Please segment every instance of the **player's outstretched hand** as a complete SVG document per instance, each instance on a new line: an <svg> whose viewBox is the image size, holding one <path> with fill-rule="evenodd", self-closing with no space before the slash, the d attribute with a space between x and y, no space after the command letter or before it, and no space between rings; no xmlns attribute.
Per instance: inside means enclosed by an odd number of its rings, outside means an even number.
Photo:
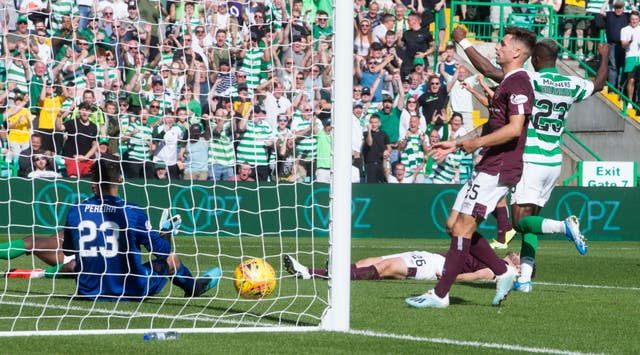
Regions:
<svg viewBox="0 0 640 355"><path fill-rule="evenodd" d="M444 142L439 142L432 145L430 151L429 149L428 155L439 161L444 159L447 155L456 151L457 149L455 141L442 141Z"/></svg>
<svg viewBox="0 0 640 355"><path fill-rule="evenodd" d="M457 26L453 31L451 35L454 41L458 43L464 39L466 38L467 31L462 27Z"/></svg>
<svg viewBox="0 0 640 355"><path fill-rule="evenodd" d="M159 229L162 237L167 239L172 237L178 234L179 228L181 225L181 216L178 214L172 216L169 209L164 209L161 216Z"/></svg>

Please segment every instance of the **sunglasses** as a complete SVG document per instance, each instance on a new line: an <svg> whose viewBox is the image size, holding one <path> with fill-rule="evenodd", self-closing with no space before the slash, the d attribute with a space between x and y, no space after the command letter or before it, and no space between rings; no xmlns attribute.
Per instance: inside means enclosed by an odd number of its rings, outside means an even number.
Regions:
<svg viewBox="0 0 640 355"><path fill-rule="evenodd" d="M158 108L159 110L160 106L158 105L151 105L150 108Z"/></svg>
<svg viewBox="0 0 640 355"><path fill-rule="evenodd" d="M288 122L288 119L284 118L285 119L278 119L278 122Z"/></svg>
<svg viewBox="0 0 640 355"><path fill-rule="evenodd" d="M196 33L203 33L206 31L202 30L196 30Z"/></svg>

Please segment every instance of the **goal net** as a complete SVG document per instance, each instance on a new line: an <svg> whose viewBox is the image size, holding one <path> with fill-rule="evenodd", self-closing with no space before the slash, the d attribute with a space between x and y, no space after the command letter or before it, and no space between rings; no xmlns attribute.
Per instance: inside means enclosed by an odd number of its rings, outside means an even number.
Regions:
<svg viewBox="0 0 640 355"><path fill-rule="evenodd" d="M59 1L50 2L50 9L35 9L12 20L6 12L3 53L6 74L0 94L9 124L0 134L3 143L0 183L0 213L4 220L0 227L0 269L4 270L0 295L0 336L64 334L137 333L168 329L189 332L345 330L349 328L349 284L351 181L350 117L351 113L353 1L326 1L313 5L294 0L238 1L217 0L168 2L142 0L109 4ZM123 181L117 184L119 198L139 206L154 232L161 232L161 214L166 210L182 219L170 247L193 276L170 276L163 288L153 289L155 275L149 278L146 298L133 300L120 294L83 298L78 285L79 275L92 274L96 291L105 294L113 277L146 277L147 273L115 274L109 268L98 274L83 255L106 265L111 258L134 253L142 264L157 259L143 245L138 252L126 230L106 222L88 227L69 215L83 209L106 214L106 202L76 207L95 193L98 185L91 178L92 159L111 152L119 155ZM276 285L270 295L256 299L243 298L234 286L236 266L252 258L265 259L275 270ZM222 271L218 284L198 297L185 296L184 279L195 280L216 266ZM289 272L283 260L286 254L311 269L326 270L326 277L303 279ZM64 227L80 236L79 251L62 244Z"/></svg>

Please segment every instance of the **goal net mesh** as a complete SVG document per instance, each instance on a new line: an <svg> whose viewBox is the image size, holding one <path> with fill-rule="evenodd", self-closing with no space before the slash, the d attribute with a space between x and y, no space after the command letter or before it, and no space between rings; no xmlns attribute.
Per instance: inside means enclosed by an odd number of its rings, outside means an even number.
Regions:
<svg viewBox="0 0 640 355"><path fill-rule="evenodd" d="M51 13L35 11L17 18L16 29L10 28L3 35L6 72L3 88L6 113L25 114L25 121L2 132L3 141L0 188L1 237L0 256L5 278L0 281L0 335L37 334L142 332L151 329L178 329L184 331L222 331L240 328L318 328L331 305L327 278L299 279L287 271L282 259L286 253L312 269L326 269L330 259L331 185L324 182L330 174L330 146L333 92L333 1L324 9L290 0L162 2L147 1L96 3L88 7L60 0L51 2ZM66 225L68 212L94 194L94 187L83 160L77 157L96 147L96 156L107 151L120 155L124 174L119 190L119 197L142 208L157 231L163 209L181 215L182 223L171 247L195 278L214 266L223 270L218 285L199 297L185 297L182 289L168 281L159 293L134 302L115 295L99 301L79 299L75 276L52 268L69 260L62 260L62 240L54 237ZM252 258L264 259L275 268L276 287L268 297L247 300L236 292L234 270L242 262ZM97 129L95 136L70 126L84 120L83 109ZM244 181L243 169L249 167L258 181ZM143 246L140 256L143 263L155 259ZM99 257L111 248L107 243L96 249ZM32 98L36 82L44 93ZM30 146L34 136L40 137L40 147ZM118 253L131 252L121 243ZM26 36L21 35L24 20L28 28ZM22 242L33 237L36 242Z"/></svg>

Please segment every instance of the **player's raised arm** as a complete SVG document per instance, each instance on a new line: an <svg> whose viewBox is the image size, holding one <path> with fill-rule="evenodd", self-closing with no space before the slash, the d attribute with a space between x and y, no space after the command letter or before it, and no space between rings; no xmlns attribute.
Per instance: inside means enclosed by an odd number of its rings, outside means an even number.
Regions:
<svg viewBox="0 0 640 355"><path fill-rule="evenodd" d="M477 70L485 76L490 78L499 83L503 80L504 74L502 70L494 66L490 61L474 48L466 38L467 31L461 27L456 27L452 33L452 38L462 47L470 61Z"/></svg>
<svg viewBox="0 0 640 355"><path fill-rule="evenodd" d="M602 90L606 84L608 75L608 62L610 50L610 45L606 43L598 44L597 50L599 55L601 56L601 61L594 82L594 93L598 92Z"/></svg>

